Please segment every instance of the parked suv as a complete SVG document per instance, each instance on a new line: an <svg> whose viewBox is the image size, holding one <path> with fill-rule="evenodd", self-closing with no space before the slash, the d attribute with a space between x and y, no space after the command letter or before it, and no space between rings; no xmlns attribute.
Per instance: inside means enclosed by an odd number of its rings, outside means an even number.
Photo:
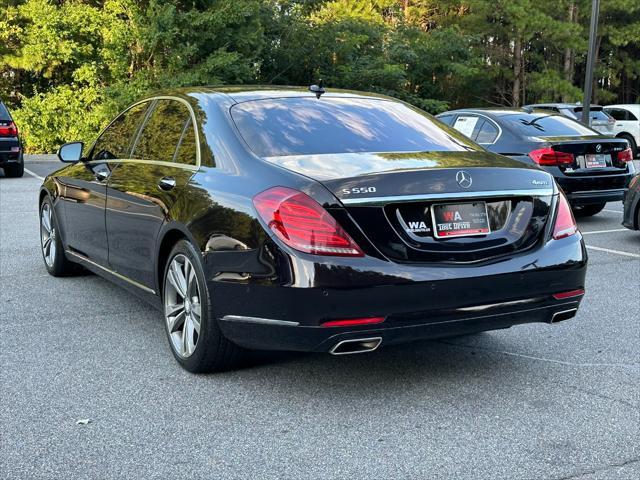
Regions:
<svg viewBox="0 0 640 480"><path fill-rule="evenodd" d="M17 128L9 112L3 103L0 101L0 167L4 170L6 177L22 177L24 168L22 145Z"/></svg>
<svg viewBox="0 0 640 480"><path fill-rule="evenodd" d="M589 216L599 213L608 201L621 201L631 179L636 173L627 141L603 135L574 120L548 111L524 109L481 109L477 108L451 111L440 114L437 118L464 134L490 151L518 160L526 164L536 165L552 174L559 186L563 189L576 215Z"/></svg>
<svg viewBox="0 0 640 480"><path fill-rule="evenodd" d="M640 104L621 104L617 105L611 105L604 107L604 111L616 120L613 129L613 133L616 137L626 139L629 143L636 159L640 153Z"/></svg>
<svg viewBox="0 0 640 480"><path fill-rule="evenodd" d="M607 135L613 135L615 120L603 110L603 107L599 105L590 105L590 119L589 126L600 133ZM552 103L546 104L538 104L528 105L522 108L532 108L545 110L555 112L570 118L574 120L581 121L583 108L582 104Z"/></svg>

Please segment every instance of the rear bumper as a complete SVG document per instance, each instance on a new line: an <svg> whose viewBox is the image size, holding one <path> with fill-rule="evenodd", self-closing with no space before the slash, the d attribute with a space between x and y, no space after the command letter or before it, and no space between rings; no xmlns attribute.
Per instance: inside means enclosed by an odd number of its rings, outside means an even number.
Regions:
<svg viewBox="0 0 640 480"><path fill-rule="evenodd" d="M627 189L630 181L635 175L635 167L633 162L629 162L627 171L593 174L566 174L557 167L545 167L545 170L552 174L572 205L584 205L609 202L622 200Z"/></svg>
<svg viewBox="0 0 640 480"><path fill-rule="evenodd" d="M572 205L583 205L596 204L623 200L626 190L627 189L613 189L609 190L578 191L566 194L567 198Z"/></svg>
<svg viewBox="0 0 640 480"><path fill-rule="evenodd" d="M227 338L245 348L328 352L339 342L349 339L380 337L385 345L503 328L530 322L552 322L554 315L565 311L569 317L578 308L582 296L557 301L552 294L584 288L587 258L580 234L557 241L552 241L542 248L491 264L475 266L405 266L393 264L370 266L369 271L336 267L324 270L314 286L302 287L259 283L249 284L209 281L212 298L224 298L216 312L221 330ZM347 327L321 327L324 321L362 317L385 317L384 323ZM320 265L306 265L306 272L321 269Z"/></svg>
<svg viewBox="0 0 640 480"><path fill-rule="evenodd" d="M425 317L410 323L398 324L394 322L359 328L353 327L324 328L269 323L269 319L244 318L228 316L218 321L225 336L233 342L246 348L255 349L284 350L316 352L329 352L339 343L346 340L380 338L382 346L415 341L450 337L490 330L503 329L520 324L537 322L552 323L556 320L565 320L575 315L580 304L580 300L559 302L535 308L515 309L500 313L460 317L455 319L444 320L433 314L425 312Z"/></svg>

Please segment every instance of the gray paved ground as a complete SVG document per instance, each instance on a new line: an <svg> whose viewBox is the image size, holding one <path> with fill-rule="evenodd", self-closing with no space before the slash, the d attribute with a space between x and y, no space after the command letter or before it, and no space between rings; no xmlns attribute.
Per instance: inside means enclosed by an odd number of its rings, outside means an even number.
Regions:
<svg viewBox="0 0 640 480"><path fill-rule="evenodd" d="M171 357L159 314L129 294L94 275L57 280L46 274L39 251L36 194L40 181L26 174L23 179L0 178L0 479L131 478L315 478L594 479L639 479L640 471L640 232L623 231L585 235L588 245L632 253L634 258L591 249L587 294L577 319L555 325L528 325L471 337L386 348L372 354L343 357L324 355L272 355L241 371L198 377L182 371ZM583 232L619 229L621 204L615 203L597 217L580 222ZM58 164L29 162L27 168L42 176ZM92 419L88 426L76 425L77 419Z"/></svg>

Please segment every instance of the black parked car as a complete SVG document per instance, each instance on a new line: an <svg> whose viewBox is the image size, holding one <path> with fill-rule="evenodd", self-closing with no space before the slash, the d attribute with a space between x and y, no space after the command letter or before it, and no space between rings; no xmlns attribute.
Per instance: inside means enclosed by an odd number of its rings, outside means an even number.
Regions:
<svg viewBox="0 0 640 480"><path fill-rule="evenodd" d="M577 215L590 216L599 213L607 202L621 200L635 171L632 152L626 140L602 135L578 122L557 114L540 110L520 109L477 109L452 110L436 117L460 131L490 151L513 158L527 165L537 165L552 174L564 192Z"/></svg>
<svg viewBox="0 0 640 480"><path fill-rule="evenodd" d="M632 230L640 230L640 175L636 175L631 181L623 202L623 225Z"/></svg>
<svg viewBox="0 0 640 480"><path fill-rule="evenodd" d="M138 102L119 115L86 151L80 143L65 144L59 151L60 159L71 164L46 178L40 194L42 251L47 270L54 275L70 274L79 264L133 291L163 311L169 342L177 361L192 372L228 369L245 348L296 350L345 354L372 351L380 345L496 329L527 322L555 322L574 317L584 292L587 255L568 204L547 172L488 152L418 109L388 98L355 92L323 90L226 87L218 89L198 88L170 92Z"/></svg>
<svg viewBox="0 0 640 480"><path fill-rule="evenodd" d="M17 128L8 110L4 104L0 101L0 166L7 177L22 177L24 168L22 145Z"/></svg>

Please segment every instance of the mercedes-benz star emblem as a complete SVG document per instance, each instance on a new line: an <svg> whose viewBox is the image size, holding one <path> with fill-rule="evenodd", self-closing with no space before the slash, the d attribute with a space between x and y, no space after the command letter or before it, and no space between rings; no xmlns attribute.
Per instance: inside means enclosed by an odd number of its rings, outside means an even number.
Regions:
<svg viewBox="0 0 640 480"><path fill-rule="evenodd" d="M602 149L602 145L601 144L597 144L596 147L596 152L599 153L600 153Z"/></svg>
<svg viewBox="0 0 640 480"><path fill-rule="evenodd" d="M464 171L458 171L456 175L456 180L460 187L465 188L469 188L472 184L472 178L470 174L468 172Z"/></svg>

